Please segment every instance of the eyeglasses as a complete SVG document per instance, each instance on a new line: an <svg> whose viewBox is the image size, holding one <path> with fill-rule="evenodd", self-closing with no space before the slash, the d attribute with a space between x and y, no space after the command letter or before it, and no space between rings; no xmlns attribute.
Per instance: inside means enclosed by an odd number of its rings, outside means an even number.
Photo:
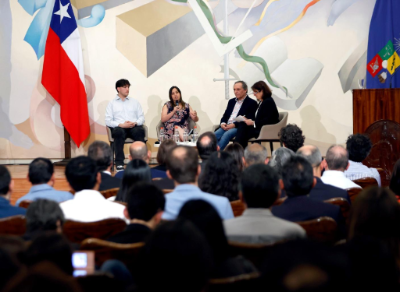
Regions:
<svg viewBox="0 0 400 292"><path fill-rule="evenodd" d="M257 94L261 91L254 90L253 93L253 94Z"/></svg>

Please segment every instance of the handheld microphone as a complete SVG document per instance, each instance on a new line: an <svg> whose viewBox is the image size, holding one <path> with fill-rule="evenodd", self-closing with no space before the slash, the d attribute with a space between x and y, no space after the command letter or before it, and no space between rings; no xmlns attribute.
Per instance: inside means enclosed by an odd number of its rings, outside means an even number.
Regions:
<svg viewBox="0 0 400 292"><path fill-rule="evenodd" d="M176 106L180 105L179 104L179 101L176 101Z"/></svg>

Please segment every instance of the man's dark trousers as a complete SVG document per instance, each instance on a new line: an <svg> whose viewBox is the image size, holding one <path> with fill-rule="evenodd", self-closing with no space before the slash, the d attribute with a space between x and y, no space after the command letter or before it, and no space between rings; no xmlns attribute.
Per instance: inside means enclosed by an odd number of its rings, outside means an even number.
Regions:
<svg viewBox="0 0 400 292"><path fill-rule="evenodd" d="M123 165L124 163L125 156L124 155L123 149L126 138L130 138L134 140L135 141L140 141L144 142L145 132L143 126L136 126L132 128L122 128L118 127L112 128L112 136L114 139L114 144L116 156L115 161L116 161L116 165Z"/></svg>

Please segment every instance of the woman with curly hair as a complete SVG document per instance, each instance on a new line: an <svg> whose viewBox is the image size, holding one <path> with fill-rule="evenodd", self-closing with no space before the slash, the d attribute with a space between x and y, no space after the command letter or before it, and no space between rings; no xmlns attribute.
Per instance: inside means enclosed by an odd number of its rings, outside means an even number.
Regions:
<svg viewBox="0 0 400 292"><path fill-rule="evenodd" d="M210 156L199 178L199 187L202 191L216 195L222 196L228 198L229 201L234 201L239 199L238 194L238 188L240 176L240 172L236 161L233 156L229 153L225 152L213 152Z"/></svg>
<svg viewBox="0 0 400 292"><path fill-rule="evenodd" d="M295 124L288 124L287 126L283 127L280 131L278 135L283 146L295 152L304 145L305 137L303 134L302 130Z"/></svg>

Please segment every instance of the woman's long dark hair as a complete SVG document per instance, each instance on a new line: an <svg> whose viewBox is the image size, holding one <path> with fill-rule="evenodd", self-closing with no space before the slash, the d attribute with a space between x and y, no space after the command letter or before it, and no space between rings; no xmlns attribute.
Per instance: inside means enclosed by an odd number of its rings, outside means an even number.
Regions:
<svg viewBox="0 0 400 292"><path fill-rule="evenodd" d="M270 89L267 84L263 81L258 81L251 87L253 91L256 90L260 92L262 91L263 93L262 100L264 100L264 99L272 96L272 93Z"/></svg>
<svg viewBox="0 0 400 292"><path fill-rule="evenodd" d="M213 152L210 156L206 163L204 170L201 174L199 180L199 186L202 191L210 193L216 195L227 197L229 201L233 201L238 200L238 190L239 186L240 174L239 168L235 159L230 153L226 152Z"/></svg>
<svg viewBox="0 0 400 292"><path fill-rule="evenodd" d="M143 160L139 159L135 159L130 161L125 170L123 176L121 188L116 197L116 201L127 202L127 197L128 191L132 185L138 182L144 182L151 183L151 171L149 166Z"/></svg>
<svg viewBox="0 0 400 292"><path fill-rule="evenodd" d="M175 103L173 99L172 98L172 93L173 89L178 89L176 90L180 93L180 97L179 104L181 105L182 109L184 109L186 105L187 104L183 101L181 91L177 86L172 86L169 90L169 99L173 108L175 105Z"/></svg>
<svg viewBox="0 0 400 292"><path fill-rule="evenodd" d="M224 150L224 152L230 153L234 158L237 162L238 166L240 172L242 172L244 168L244 164L243 160L244 156L244 151L243 147L239 143L235 142L226 146L226 147Z"/></svg>

